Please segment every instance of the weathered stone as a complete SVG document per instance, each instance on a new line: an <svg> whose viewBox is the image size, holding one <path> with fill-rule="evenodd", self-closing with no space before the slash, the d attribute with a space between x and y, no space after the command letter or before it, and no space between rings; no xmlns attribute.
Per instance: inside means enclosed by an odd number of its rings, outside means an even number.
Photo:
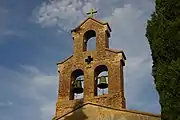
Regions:
<svg viewBox="0 0 180 120"><path fill-rule="evenodd" d="M103 23L99 21L92 18L88 18L76 28L72 30L72 34L74 41L74 54L65 60L58 63L58 70L60 78L59 83L59 87L58 98L56 106L56 119L63 120L81 120L85 119L94 120L101 120L99 119L108 120L159 120L159 116L156 116L143 114L143 115L139 113L126 110L124 110L126 106L125 102L124 91L124 86L123 67L125 64L125 60L126 58L123 52L124 51L120 51L109 49L109 39L111 29L107 23ZM74 77L72 73L79 69L84 72L84 98L80 100L74 100L72 96L72 82ZM103 66L106 66L108 70L108 94L97 96L97 84L95 80L101 69L104 70ZM88 39L96 34L96 50L88 51L86 49L86 43ZM93 59L89 62L86 60L88 56L91 56ZM78 107L82 107L77 110L73 112L73 110L78 109ZM86 105L89 103L94 103L90 105ZM103 106L107 107L109 108L104 108Z"/></svg>
<svg viewBox="0 0 180 120"><path fill-rule="evenodd" d="M119 110L120 109L113 109L108 107L97 105L92 103L88 103L86 104L85 104L81 107L77 109L72 112L70 112L64 116L62 116L57 120L160 120L160 115L158 115L142 112L135 111L123 109Z"/></svg>

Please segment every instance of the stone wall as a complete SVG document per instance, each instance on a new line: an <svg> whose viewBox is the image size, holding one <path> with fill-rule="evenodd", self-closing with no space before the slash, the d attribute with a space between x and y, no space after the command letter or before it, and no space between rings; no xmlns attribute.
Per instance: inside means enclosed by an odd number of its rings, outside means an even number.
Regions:
<svg viewBox="0 0 180 120"><path fill-rule="evenodd" d="M76 110L70 113L59 119L57 120L161 120L160 115L153 114L141 112L135 111L126 110L124 109L118 110L107 108L101 106L91 105L93 104L88 104L84 106L83 107Z"/></svg>
<svg viewBox="0 0 180 120"><path fill-rule="evenodd" d="M126 58L123 51L120 51L109 49L109 41L108 39L110 35L110 26L106 23L101 23L101 22L91 18L89 18L82 23L82 24L72 31L72 36L74 40L74 54L67 59L63 61L58 63L59 80L59 84L58 99L56 105L56 115L55 113L56 118L61 118L58 120L86 120L84 119L91 120L159 120L161 117L154 115L135 112L124 110L118 110L125 108L124 86L123 67L125 64L125 60ZM81 70L84 76L84 93L82 101L74 100L73 95L72 89L72 85L73 79L77 76L71 73ZM108 73L108 94L101 96L97 96L97 85L96 80L98 74L104 69L102 66L106 66ZM96 50L86 51L86 43L89 37L93 37L95 31L96 38ZM89 55L93 60L88 63L86 60ZM75 109L87 103L85 106L76 110ZM88 104L90 102L97 104L97 105ZM101 106L109 107L110 108L105 108ZM89 35L86 35L87 31ZM82 74L79 72L76 74ZM93 30L94 32L90 32ZM74 110L76 111L72 112Z"/></svg>
<svg viewBox="0 0 180 120"><path fill-rule="evenodd" d="M71 33L74 39L74 54L67 59L63 61L58 63L59 77L59 87L58 98L56 106L56 116L58 117L65 113L66 113L74 109L73 107L77 100L73 100L72 83L75 77L72 73L76 71L82 71L84 78L84 91L83 102L91 102L96 103L100 105L108 106L114 108L125 108L124 85L123 71L123 67L125 64L125 56L123 51L119 51L110 49L108 45L109 31L110 29L107 24L102 23L94 19L89 18L76 30ZM99 73L103 71L102 65L106 67L108 72L108 95L104 96L97 96L97 83L96 79ZM96 35L96 50L88 51L84 49L86 44L84 40L84 34L91 30L95 31ZM89 64L84 60L90 55L93 59ZM91 31L89 36L85 35L87 38L91 37ZM100 68L97 70L96 72L96 68Z"/></svg>

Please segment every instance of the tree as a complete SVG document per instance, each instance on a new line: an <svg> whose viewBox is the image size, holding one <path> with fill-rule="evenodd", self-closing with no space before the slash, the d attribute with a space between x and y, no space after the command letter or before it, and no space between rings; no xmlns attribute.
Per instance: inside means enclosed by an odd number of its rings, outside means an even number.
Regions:
<svg viewBox="0 0 180 120"><path fill-rule="evenodd" d="M148 20L148 24L146 30L146 36L149 42L151 51L152 53L153 64L152 69L152 74L154 78L155 85L160 97L160 101L161 109L162 120L180 120L180 0L156 0L156 4L155 11L152 15L150 20Z"/></svg>

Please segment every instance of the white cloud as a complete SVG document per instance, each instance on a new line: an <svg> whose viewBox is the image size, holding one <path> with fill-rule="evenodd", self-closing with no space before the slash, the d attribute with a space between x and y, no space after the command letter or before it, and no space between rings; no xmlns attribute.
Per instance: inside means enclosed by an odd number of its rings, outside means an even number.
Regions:
<svg viewBox="0 0 180 120"><path fill-rule="evenodd" d="M52 102L50 102L47 104L41 107L40 109L42 112L42 117L41 115L42 120L50 120L52 119L55 113L55 104L53 100ZM48 118L49 118L50 119L48 119Z"/></svg>
<svg viewBox="0 0 180 120"><path fill-rule="evenodd" d="M3 36L14 36L23 37L25 33L26 32L20 31L16 30L18 31L12 30L3 30L0 34Z"/></svg>
<svg viewBox="0 0 180 120"><path fill-rule="evenodd" d="M22 71L16 71L6 68L0 66L1 85L2 84L4 84L3 82L8 82L6 84L11 83L9 87L11 88L15 87L15 89L16 91L11 92L11 95L14 96L14 95L19 99L29 99L35 101L37 105L34 109L36 110L34 111L39 111L41 115L39 116L43 119L42 120L51 120L55 112L56 100L57 97L56 98L52 95L56 95L57 96L58 79L57 75L54 74L52 75L47 74L42 72L38 69L36 67L30 66L24 66L26 65L20 67ZM12 99L7 101L8 102L1 102L0 100L0 107L7 106L15 105L16 105L17 101L13 101L13 97ZM24 106L27 107L24 109L29 109L28 106ZM6 91L6 94L8 94L8 91ZM26 112L23 113L26 114Z"/></svg>
<svg viewBox="0 0 180 120"><path fill-rule="evenodd" d="M81 7L82 2L79 0L72 0L74 1L68 0L64 0L62 1L50 1L50 3L43 3L40 8L36 8L39 10L38 12L35 10L34 14L37 18L37 23L41 23L44 26L48 26L57 25L61 27L61 28L66 30L67 29L71 29L71 28L75 23L76 25L78 20L82 19L82 15L80 10L75 10ZM64 26L65 25L67 26Z"/></svg>
<svg viewBox="0 0 180 120"><path fill-rule="evenodd" d="M7 23L7 22L9 18L8 10L4 8L3 9L0 5L0 17L1 15L0 20L0 45L2 42L3 44L5 40L4 37L8 36L12 36L23 37L26 33L24 31L18 30L9 29L7 26L8 26Z"/></svg>
<svg viewBox="0 0 180 120"><path fill-rule="evenodd" d="M118 49L123 49L128 56L126 57L139 57L136 55L146 55L150 53L149 49L148 42L145 37L145 33L146 21L148 17L148 15L145 16L143 10L140 10L138 9L134 6L130 4L126 4L123 8L116 8L112 14L112 15L106 18L109 22L112 28L112 36L110 42L111 47Z"/></svg>
<svg viewBox="0 0 180 120"><path fill-rule="evenodd" d="M57 25L64 30L68 30L76 26L85 18L85 14L90 8L94 8L100 11L99 12L96 17L101 17L105 21L109 22L112 29L112 32L110 40L110 44L111 48L124 50L127 57L125 72L126 94L130 105L132 105L138 102L137 98L142 96L138 94L143 90L143 86L148 86L152 89L154 89L152 84L153 80L149 82L152 79L151 74L151 69L152 61L150 55L150 51L148 43L145 36L146 21L150 15L154 8L154 2L147 0L128 0L124 1L112 0L111 1L107 0L89 0L85 1L81 0L52 0L48 3L43 3L40 7L36 9L34 13L34 17L36 18L36 22L41 24L41 25L50 27L51 26ZM156 101L158 99L156 96L156 100L154 99L155 104L157 104ZM147 77L147 79L143 78ZM143 103L140 104L143 105ZM146 106L149 107L151 106Z"/></svg>
<svg viewBox="0 0 180 120"><path fill-rule="evenodd" d="M9 101L4 102L0 102L0 107L12 106L10 105L14 104L12 102L8 100Z"/></svg>
<svg viewBox="0 0 180 120"><path fill-rule="evenodd" d="M37 7L34 11L33 13L34 19L37 23L39 23L43 26L52 26L56 25L65 30L68 31L78 25L80 21L82 21L85 17L87 12L92 8L94 8L98 10L102 10L105 13L109 14L109 11L112 11L114 7L111 4L118 3L117 0L111 0L111 2L110 2L107 0L49 0L51 1L47 3L47 2L42 3L41 6ZM99 13L102 15L105 15L103 14ZM104 7L105 6L107 7Z"/></svg>
<svg viewBox="0 0 180 120"><path fill-rule="evenodd" d="M8 10L4 8L0 7L0 14L3 13L8 13Z"/></svg>
<svg viewBox="0 0 180 120"><path fill-rule="evenodd" d="M8 10L1 7L0 8L0 17L1 15L0 20L0 27L1 25L0 30L0 43L2 43L3 39L2 41L2 36L4 32L5 24L5 20L6 22Z"/></svg>
<svg viewBox="0 0 180 120"><path fill-rule="evenodd" d="M7 29L5 27L0 28L0 44L5 42L4 42L6 39L3 39L8 36L13 36L13 37L16 36L16 37L21 37L21 38L24 37L24 36L26 33L24 31L16 30L16 31L15 30ZM1 23L0 23L1 24ZM1 25L0 26L1 26Z"/></svg>
<svg viewBox="0 0 180 120"><path fill-rule="evenodd" d="M26 76L27 74L24 75L27 77L25 78L31 80L31 81L27 87L27 92L26 90L27 97L35 99L37 102L41 103L41 107L39 108L41 112L41 116L42 120L47 120L52 119L53 116L55 112L56 99L49 98L49 95L47 94L52 94L52 92L57 95L58 89L57 91L58 83L58 77L55 75L50 75L43 73L36 68L31 66L23 66L24 69L27 70L28 74L31 74L34 76L32 77L30 77Z"/></svg>
<svg viewBox="0 0 180 120"><path fill-rule="evenodd" d="M125 4L122 8L117 8L112 12L111 16L104 18L107 22L108 21L112 29L112 32L110 42L110 46L115 49L119 49L124 50L125 53L127 58L126 62L125 71L125 88L126 98L128 105L128 107L138 106L138 105L142 107L145 105L148 100L148 96L145 97L147 97L147 101L139 101L139 97L144 97L140 95L144 88L144 86L148 86L151 89L155 89L153 86L153 79L151 76L152 59L151 58L150 51L147 39L146 40L145 34L146 20L147 20L149 16L147 13L145 14L146 10L138 9L138 7L133 5L134 4ZM158 106L157 104L158 98L156 93L154 91L154 97L156 97L156 101L154 98L154 105L152 105L153 106ZM146 107L150 109L152 107L147 105ZM153 3L149 5L152 6ZM138 110L140 110L139 107Z"/></svg>

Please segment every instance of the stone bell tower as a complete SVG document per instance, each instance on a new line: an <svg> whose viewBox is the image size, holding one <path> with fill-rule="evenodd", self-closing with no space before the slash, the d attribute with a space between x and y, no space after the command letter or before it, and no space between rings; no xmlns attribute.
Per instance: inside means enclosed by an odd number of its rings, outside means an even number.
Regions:
<svg viewBox="0 0 180 120"><path fill-rule="evenodd" d="M108 23L102 22L92 17L94 11L92 11L88 14L92 15L82 22L79 26L72 30L72 36L74 43L74 53L69 57L65 60L57 63L58 67L59 77L59 84L58 99L56 105L56 110L55 119L58 120L67 114L81 106L88 103L91 103L116 109L126 108L125 101L124 92L123 67L125 64L125 60L126 58L124 52L121 50L113 50L109 48L109 40L111 29ZM92 37L96 37L96 49L88 51L87 48L87 41ZM98 85L102 89L108 87L108 94L98 95ZM107 76L108 78L103 80L98 78L102 78L103 76L99 77L99 74L104 71L107 71L108 75ZM83 93L83 99L75 99L73 94L78 93ZM81 82L75 82L78 76L84 76L82 82L83 80L83 88ZM72 83L77 83L76 85Z"/></svg>

